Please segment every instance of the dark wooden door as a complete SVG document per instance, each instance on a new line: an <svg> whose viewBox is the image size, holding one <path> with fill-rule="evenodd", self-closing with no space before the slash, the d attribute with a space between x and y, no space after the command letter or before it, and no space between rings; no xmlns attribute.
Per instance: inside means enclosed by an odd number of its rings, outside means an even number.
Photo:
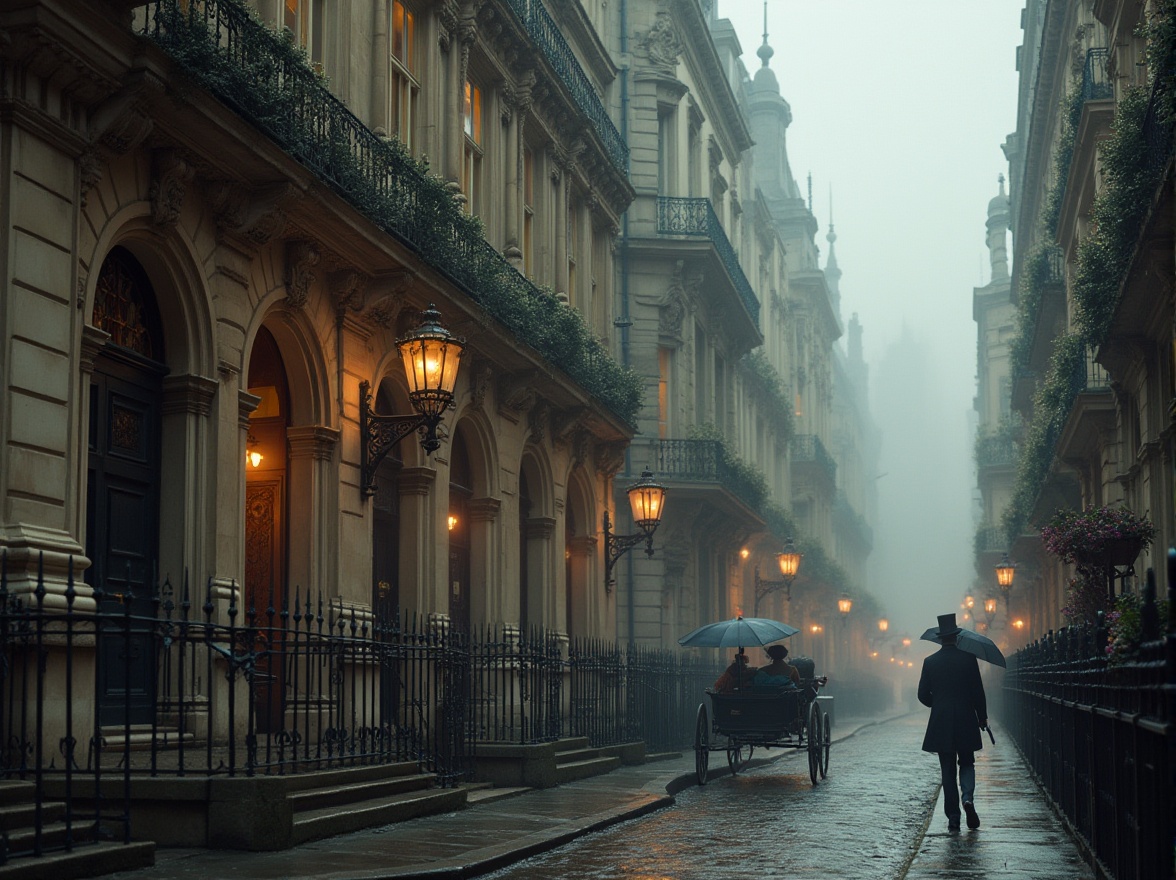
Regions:
<svg viewBox="0 0 1176 880"><path fill-rule="evenodd" d="M156 682L156 662L153 624L158 572L160 465L160 402L163 368L128 351L99 356L92 375L89 431L87 527L87 553L91 561L87 582L103 591L99 609L105 620L99 653L99 714L101 724L149 724L153 719Z"/></svg>
<svg viewBox="0 0 1176 880"><path fill-rule="evenodd" d="M450 624L456 631L469 633L471 623L469 590L471 577L470 537L469 532L469 492L452 484L450 488L449 571L449 606Z"/></svg>

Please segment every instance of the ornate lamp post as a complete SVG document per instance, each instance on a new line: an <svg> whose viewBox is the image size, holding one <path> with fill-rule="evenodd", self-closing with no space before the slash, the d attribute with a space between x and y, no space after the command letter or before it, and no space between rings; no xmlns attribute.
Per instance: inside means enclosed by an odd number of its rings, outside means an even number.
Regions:
<svg viewBox="0 0 1176 880"><path fill-rule="evenodd" d="M781 580L765 580L761 579L758 566L754 569L754 579L755 597L754 612L758 617L758 610L761 599L773 592L784 589L786 601L790 603L791 597L791 586L797 575L803 554L797 551L793 540L790 536L785 542L784 549L775 556L782 576Z"/></svg>
<svg viewBox="0 0 1176 880"><path fill-rule="evenodd" d="M1007 617L1009 605L1009 596L1014 583L1016 564L1010 561L1007 553L1002 556L1001 561L995 567L995 572L997 581L997 585L1003 596Z"/></svg>
<svg viewBox="0 0 1176 880"><path fill-rule="evenodd" d="M984 607L985 615L988 627L991 627L994 618L997 610L997 599L994 597L989 597L984 600Z"/></svg>
<svg viewBox="0 0 1176 880"><path fill-rule="evenodd" d="M366 381L360 382L360 488L364 498L375 494L375 471L385 455L403 439L414 431L420 431L422 448L429 454L440 446L437 429L445 410L451 405L464 341L453 335L440 324L441 315L431 303L420 315L421 323L417 328L396 341L406 372L410 400L417 413L398 415L382 415L372 412L370 384Z"/></svg>
<svg viewBox="0 0 1176 880"><path fill-rule="evenodd" d="M611 520L607 508L602 516L605 542L605 560L606 564L605 583L606 592L610 592L615 583L612 571L620 557L642 541L646 542L646 556L653 556L653 535L661 521L667 488L653 480L653 473L645 469L638 481L627 489L633 520L641 531L630 535L620 535L613 533Z"/></svg>

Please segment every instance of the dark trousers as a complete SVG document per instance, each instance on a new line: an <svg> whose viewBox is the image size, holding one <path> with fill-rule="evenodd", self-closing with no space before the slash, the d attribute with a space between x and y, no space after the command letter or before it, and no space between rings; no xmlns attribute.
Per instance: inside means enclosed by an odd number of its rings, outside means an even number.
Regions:
<svg viewBox="0 0 1176 880"><path fill-rule="evenodd" d="M944 794L944 808L949 820L959 821L961 812L960 801L962 795L964 802L973 802L975 791L975 759L973 751L963 751L959 752L938 752L941 768L941 775ZM957 762L959 782L957 786Z"/></svg>

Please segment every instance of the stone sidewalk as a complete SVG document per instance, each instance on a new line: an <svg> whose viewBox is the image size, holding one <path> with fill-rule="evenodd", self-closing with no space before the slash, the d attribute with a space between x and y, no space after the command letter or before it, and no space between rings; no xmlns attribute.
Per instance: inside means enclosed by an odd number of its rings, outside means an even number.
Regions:
<svg viewBox="0 0 1176 880"><path fill-rule="evenodd" d="M694 754L686 754L543 790L523 790L472 802L465 810L312 842L284 852L251 853L189 849L160 849L154 868L109 875L117 880L204 880L209 877L257 880L364 880L473 877L562 845L577 837L673 804L674 794L694 784ZM982 829L948 834L941 799L904 877L908 880L1008 877L1041 880L1085 880L1092 877L1071 840L1043 801L1010 741L977 755L977 805L982 821ZM834 732L834 742L840 741L877 722L844 720ZM711 781L728 772L725 761L717 761L711 760ZM752 765L778 760L777 753ZM836 877L835 861L828 876ZM999 743L1004 731L996 729Z"/></svg>

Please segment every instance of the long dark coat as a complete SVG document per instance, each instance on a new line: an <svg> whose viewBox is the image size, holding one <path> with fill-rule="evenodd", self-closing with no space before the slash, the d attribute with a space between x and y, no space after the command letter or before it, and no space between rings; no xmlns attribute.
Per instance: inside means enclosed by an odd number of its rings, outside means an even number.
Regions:
<svg viewBox="0 0 1176 880"><path fill-rule="evenodd" d="M979 721L987 719L986 699L976 657L951 645L945 645L937 652L924 660L918 691L918 698L922 704L932 708L922 748L929 753L975 751L982 749Z"/></svg>

